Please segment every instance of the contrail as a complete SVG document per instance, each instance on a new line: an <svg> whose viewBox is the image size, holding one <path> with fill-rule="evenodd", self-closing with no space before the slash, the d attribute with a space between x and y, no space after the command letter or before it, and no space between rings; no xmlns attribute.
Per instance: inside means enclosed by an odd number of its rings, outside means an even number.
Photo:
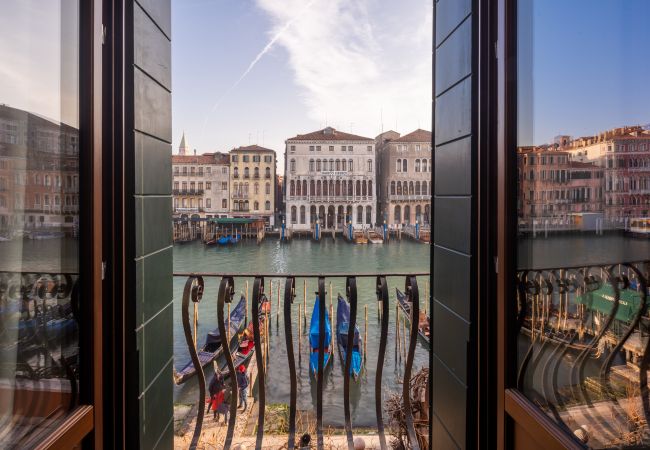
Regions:
<svg viewBox="0 0 650 450"><path fill-rule="evenodd" d="M276 33L260 52L259 52L246 69L233 85L232 85L220 96L211 109L209 113L205 118L201 132L201 140L202 140L206 124L209 118L214 112L226 96L237 87L240 83L251 71L259 61L272 47L279 38L288 30L290 26L306 12L317 0L311 0L292 18Z"/></svg>

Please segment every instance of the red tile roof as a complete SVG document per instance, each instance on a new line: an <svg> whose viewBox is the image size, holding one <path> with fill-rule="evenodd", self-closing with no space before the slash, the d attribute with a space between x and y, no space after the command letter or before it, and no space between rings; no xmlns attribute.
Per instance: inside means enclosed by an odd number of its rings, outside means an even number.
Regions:
<svg viewBox="0 0 650 450"><path fill-rule="evenodd" d="M417 130L393 140L390 142L426 142L430 143L432 139L432 133L429 131L421 129L417 129Z"/></svg>
<svg viewBox="0 0 650 450"><path fill-rule="evenodd" d="M223 153L215 152L217 153L205 153L201 155L172 155L172 163L177 164L226 164L229 162L229 158Z"/></svg>
<svg viewBox="0 0 650 450"><path fill-rule="evenodd" d="M331 127L325 127L327 128L305 134L295 136L295 137L287 139L287 141L305 141L303 140L312 141L370 141L374 142L374 139L369 138L339 131Z"/></svg>
<svg viewBox="0 0 650 450"><path fill-rule="evenodd" d="M236 152L246 151L251 152L251 151L264 152L270 152L275 153L275 151L271 149L265 148L258 145L250 145L248 146L241 146L237 148L232 149L231 152L235 151Z"/></svg>

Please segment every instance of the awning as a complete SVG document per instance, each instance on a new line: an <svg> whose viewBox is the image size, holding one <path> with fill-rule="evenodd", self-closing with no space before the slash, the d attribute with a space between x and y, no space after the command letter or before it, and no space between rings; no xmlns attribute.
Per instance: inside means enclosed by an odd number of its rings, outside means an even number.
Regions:
<svg viewBox="0 0 650 450"><path fill-rule="evenodd" d="M610 313L614 305L615 296L613 288L608 285L597 290L577 297L578 303L587 305L587 308L593 310L606 314ZM620 291L620 297L618 309L615 318L620 321L631 322L635 316L641 303L641 294L631 289L626 289Z"/></svg>

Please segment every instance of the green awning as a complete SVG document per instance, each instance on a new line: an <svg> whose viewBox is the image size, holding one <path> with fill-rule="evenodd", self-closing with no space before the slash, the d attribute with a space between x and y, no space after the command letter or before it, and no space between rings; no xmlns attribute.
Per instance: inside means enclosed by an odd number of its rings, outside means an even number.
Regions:
<svg viewBox="0 0 650 450"><path fill-rule="evenodd" d="M211 218L207 221L218 224L250 224L255 222L259 220L256 219L246 218Z"/></svg>
<svg viewBox="0 0 650 450"><path fill-rule="evenodd" d="M597 290L577 297L577 302L583 304L587 305L587 308L606 314L610 313L614 305L615 296L613 288L608 285ZM633 290L625 289L620 292L620 299L618 309L615 318L620 321L631 322L635 316L641 303L641 294Z"/></svg>

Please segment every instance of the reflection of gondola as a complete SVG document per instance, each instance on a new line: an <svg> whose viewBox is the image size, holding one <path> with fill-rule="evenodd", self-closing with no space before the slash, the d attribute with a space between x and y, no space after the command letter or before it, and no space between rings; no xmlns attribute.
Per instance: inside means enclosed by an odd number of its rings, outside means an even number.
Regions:
<svg viewBox="0 0 650 450"><path fill-rule="evenodd" d="M310 356L310 373L316 377L318 373L319 340L320 335L319 330L320 323L319 318L319 298L316 297L311 319L310 325L309 340L311 349ZM330 357L332 352L331 345L332 338L330 321L328 313L326 309L325 314L325 325L323 370L327 368L331 359Z"/></svg>
<svg viewBox="0 0 650 450"><path fill-rule="evenodd" d="M237 234L238 235L229 236L229 241L231 244L235 244L239 242L241 238L241 235Z"/></svg>
<svg viewBox="0 0 650 450"><path fill-rule="evenodd" d="M342 361L344 371L347 350L350 318L350 306L343 297L339 295L338 297L336 331L338 347ZM359 328L355 323L350 370L350 373L356 381L361 371L362 363L362 357L360 352L361 342Z"/></svg>
<svg viewBox="0 0 650 450"><path fill-rule="evenodd" d="M418 327L418 333L421 339L426 342L427 345L430 345L430 317L426 316L425 312L420 312ZM396 288L396 293L399 305L406 317L410 320L411 312L411 308L410 301L406 297L400 290Z"/></svg>
<svg viewBox="0 0 650 450"><path fill-rule="evenodd" d="M201 364L204 367L211 362L223 352L223 341L218 327L207 334L205 344L198 352L198 357ZM238 343L238 335L243 325L246 312L246 301L244 296L242 295L240 300L236 307L231 311L230 318L230 337L229 348ZM174 380L176 384L182 384L190 378L195 375L195 369L191 360L179 371L174 373Z"/></svg>

